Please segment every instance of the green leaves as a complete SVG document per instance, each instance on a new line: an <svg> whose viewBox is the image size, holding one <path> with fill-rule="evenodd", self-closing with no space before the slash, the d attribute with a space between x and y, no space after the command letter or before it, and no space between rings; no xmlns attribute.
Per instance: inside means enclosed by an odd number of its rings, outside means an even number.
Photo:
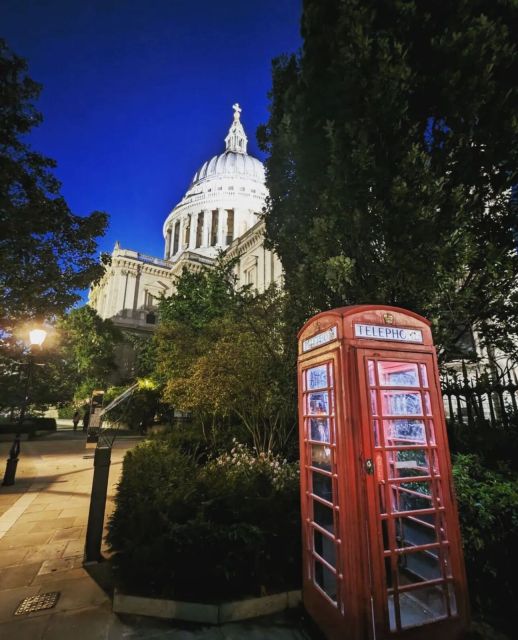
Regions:
<svg viewBox="0 0 518 640"><path fill-rule="evenodd" d="M96 260L97 238L105 233L107 222L107 214L95 211L88 216L75 216L59 193L60 184L51 172L56 162L32 151L22 137L41 121L41 115L37 112L33 103L39 95L40 87L27 76L26 62L10 52L4 41L0 40L0 329L9 332L21 321L36 318L43 319L58 316L80 299L79 291L85 288L103 272L103 266Z"/></svg>
<svg viewBox="0 0 518 640"><path fill-rule="evenodd" d="M510 200L510 187L517 182L518 150L518 92L514 78L518 76L516 3L483 1L439 3L305 0L302 22L303 46L300 56L274 60L269 122L259 131L262 148L269 152L266 177L271 196L265 216L268 242L280 255L295 326L300 326L313 312L344 304L385 303L409 308L431 319L443 359L453 350L460 322L489 331L481 339L513 351L511 334L515 336L518 317L514 291L518 268L513 231L517 226L516 207Z"/></svg>

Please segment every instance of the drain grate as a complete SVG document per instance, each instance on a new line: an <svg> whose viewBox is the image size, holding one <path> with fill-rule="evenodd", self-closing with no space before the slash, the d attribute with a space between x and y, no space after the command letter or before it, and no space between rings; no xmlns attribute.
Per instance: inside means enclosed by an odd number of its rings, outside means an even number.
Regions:
<svg viewBox="0 0 518 640"><path fill-rule="evenodd" d="M42 610L53 608L59 599L60 592L57 591L53 592L49 592L34 596L28 597L21 601L14 613L15 616L22 615Z"/></svg>

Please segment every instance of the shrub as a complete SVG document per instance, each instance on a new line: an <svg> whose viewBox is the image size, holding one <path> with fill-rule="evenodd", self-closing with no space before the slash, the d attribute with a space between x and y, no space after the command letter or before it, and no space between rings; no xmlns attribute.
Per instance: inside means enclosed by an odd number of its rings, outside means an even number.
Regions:
<svg viewBox="0 0 518 640"><path fill-rule="evenodd" d="M503 469L499 471L491 470L483 466L479 457L475 455L460 454L455 457L453 472L459 508L464 551L470 593L474 609L490 618L504 620L509 619L518 595L515 576L515 568L518 562L518 553L515 544L518 532L518 476L513 472Z"/></svg>
<svg viewBox="0 0 518 640"><path fill-rule="evenodd" d="M298 494L298 468L272 455L255 456L245 446L235 443L232 451L204 462L196 461L195 456L174 449L167 440L155 440L142 444L126 455L122 477L116 498L116 508L109 525L108 541L114 551L124 587L134 592L183 598L211 600L257 594L300 585L300 518Z"/></svg>

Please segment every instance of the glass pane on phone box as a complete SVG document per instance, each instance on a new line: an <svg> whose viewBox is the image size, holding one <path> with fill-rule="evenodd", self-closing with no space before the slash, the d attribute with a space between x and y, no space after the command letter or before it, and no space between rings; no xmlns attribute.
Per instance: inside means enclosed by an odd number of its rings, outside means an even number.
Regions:
<svg viewBox="0 0 518 640"><path fill-rule="evenodd" d="M331 448L320 445L311 445L311 465L322 469L327 471L331 471L331 463L332 465L331 456Z"/></svg>
<svg viewBox="0 0 518 640"><path fill-rule="evenodd" d="M419 387L419 380L417 364L405 362L395 362L379 361L378 366L379 386L392 386L415 387Z"/></svg>
<svg viewBox="0 0 518 640"><path fill-rule="evenodd" d="M333 512L332 508L324 505L316 500L313 500L313 516L314 522L330 533L334 535L334 527Z"/></svg>
<svg viewBox="0 0 518 640"><path fill-rule="evenodd" d="M330 443L330 424L328 418L310 418L310 434L311 440L321 442Z"/></svg>
<svg viewBox="0 0 518 640"><path fill-rule="evenodd" d="M327 392L321 392L317 393L312 393L308 394L308 413L312 415L329 414L329 398Z"/></svg>
<svg viewBox="0 0 518 640"><path fill-rule="evenodd" d="M424 421L420 420L407 420L401 419L399 420L384 420L384 429L387 445L408 444L406 445L419 444L426 444L426 434Z"/></svg>
<svg viewBox="0 0 518 640"><path fill-rule="evenodd" d="M421 397L421 393L411 393L400 391L385 391L382 393L383 413L386 415L423 415L422 408Z"/></svg>
<svg viewBox="0 0 518 640"><path fill-rule="evenodd" d="M411 477L420 476L425 476L429 475L430 471L427 451L424 449L415 449L405 450L389 451L387 454L389 461L389 474L391 478Z"/></svg>
<svg viewBox="0 0 518 640"><path fill-rule="evenodd" d="M307 378L307 390L319 389L324 388L328 386L327 365L322 365L307 370L306 374Z"/></svg>
<svg viewBox="0 0 518 640"><path fill-rule="evenodd" d="M429 509L432 507L432 497L429 482L406 482L392 485L394 500L394 510L399 512Z"/></svg>
<svg viewBox="0 0 518 640"><path fill-rule="evenodd" d="M329 502L333 502L333 498L332 481L331 477L318 472L312 472L312 489L314 494Z"/></svg>
<svg viewBox="0 0 518 640"><path fill-rule="evenodd" d="M336 602L337 594L337 586L336 575L322 563L315 560L314 564L315 576L315 582L332 600Z"/></svg>
<svg viewBox="0 0 518 640"><path fill-rule="evenodd" d="M336 550L334 541L332 540L316 529L313 529L313 533L314 551L331 565L336 567Z"/></svg>
<svg viewBox="0 0 518 640"><path fill-rule="evenodd" d="M442 578L439 560L437 554L427 550L398 554L398 581L399 585L407 585Z"/></svg>
<svg viewBox="0 0 518 640"><path fill-rule="evenodd" d="M444 585L423 587L399 594L400 600L401 624L402 628L424 624L438 619L446 617L447 613L444 592Z"/></svg>
<svg viewBox="0 0 518 640"><path fill-rule="evenodd" d="M395 519L396 541L398 548L413 547L428 544L433 544L438 542L437 535L435 527L430 525L429 518L425 519L421 516L408 516Z"/></svg>

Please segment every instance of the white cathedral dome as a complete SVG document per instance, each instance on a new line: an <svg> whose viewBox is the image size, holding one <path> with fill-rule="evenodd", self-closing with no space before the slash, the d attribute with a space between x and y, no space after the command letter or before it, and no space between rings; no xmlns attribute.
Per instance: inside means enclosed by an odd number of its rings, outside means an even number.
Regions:
<svg viewBox="0 0 518 640"><path fill-rule="evenodd" d="M262 162L247 153L247 138L240 119L241 109L238 104L233 104L234 118L225 140L226 150L205 162L195 174L184 197L173 209L165 221L163 229L165 242L165 259L176 261L185 250L212 257L257 223L264 207L268 193L265 184L265 170Z"/></svg>
<svg viewBox="0 0 518 640"><path fill-rule="evenodd" d="M225 176L232 177L237 176L247 178L264 184L265 180L265 170L262 162L255 158L245 153L238 153L231 151L225 151L225 152L212 158L204 163L194 176L191 183L192 186L199 182Z"/></svg>

